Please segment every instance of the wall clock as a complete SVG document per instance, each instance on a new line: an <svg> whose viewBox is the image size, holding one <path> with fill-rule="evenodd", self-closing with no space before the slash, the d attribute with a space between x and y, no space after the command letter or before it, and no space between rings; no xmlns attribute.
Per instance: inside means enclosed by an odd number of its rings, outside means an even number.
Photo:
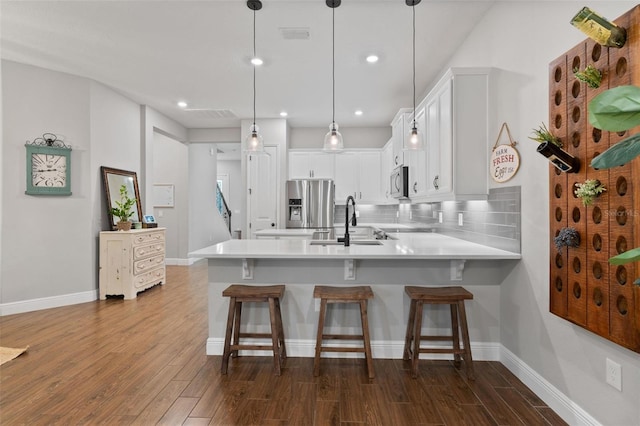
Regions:
<svg viewBox="0 0 640 426"><path fill-rule="evenodd" d="M45 133L42 138L38 138L33 141L25 144L26 150L26 189L25 193L29 195L56 195L67 196L72 194L70 174L71 168L71 148L58 139L56 135L49 133Z"/></svg>

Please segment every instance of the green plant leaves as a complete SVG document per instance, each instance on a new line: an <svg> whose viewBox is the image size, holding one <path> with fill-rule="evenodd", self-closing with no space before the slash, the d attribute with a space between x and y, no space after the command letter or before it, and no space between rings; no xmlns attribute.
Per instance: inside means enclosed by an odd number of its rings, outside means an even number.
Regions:
<svg viewBox="0 0 640 426"><path fill-rule="evenodd" d="M590 123L595 127L604 130L617 132L630 129L640 124L640 87L627 85L610 89L596 96L589 104L588 110Z"/></svg>
<svg viewBox="0 0 640 426"><path fill-rule="evenodd" d="M640 261L640 247L635 248L622 253L609 259L609 263L613 265L620 265L638 261Z"/></svg>
<svg viewBox="0 0 640 426"><path fill-rule="evenodd" d="M596 157L591 162L591 166L596 169L607 169L612 167L621 166L632 160L637 156L640 155L640 134L636 134L625 139L617 143Z"/></svg>

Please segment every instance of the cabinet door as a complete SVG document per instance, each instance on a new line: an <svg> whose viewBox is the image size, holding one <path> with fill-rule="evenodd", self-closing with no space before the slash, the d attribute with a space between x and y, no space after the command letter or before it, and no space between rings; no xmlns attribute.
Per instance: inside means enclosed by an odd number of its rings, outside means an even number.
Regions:
<svg viewBox="0 0 640 426"><path fill-rule="evenodd" d="M358 154L358 184L359 184L357 201L365 203L374 203L381 200L381 179L380 156L380 152L364 152Z"/></svg>
<svg viewBox="0 0 640 426"><path fill-rule="evenodd" d="M392 123L392 146L393 150L392 161L392 168L394 168L404 164L403 148L404 134L405 129L404 122L404 114L399 114L396 118Z"/></svg>
<svg viewBox="0 0 640 426"><path fill-rule="evenodd" d="M312 178L334 179L334 163L335 153L327 153L320 151L308 154L310 155L309 162L311 169Z"/></svg>
<svg viewBox="0 0 640 426"><path fill-rule="evenodd" d="M381 154L381 168L380 166L381 174L380 184L381 186L381 197L383 201L389 202L395 199L390 196L390 176L392 168L392 161L393 151L392 140L390 140L385 146Z"/></svg>
<svg viewBox="0 0 640 426"><path fill-rule="evenodd" d="M359 175L358 160L358 154L351 152L344 152L335 156L335 200L336 204L344 204L349 195L353 196L357 200L358 191L359 191L358 179Z"/></svg>
<svg viewBox="0 0 640 426"><path fill-rule="evenodd" d="M426 146L424 149L405 152L405 160L408 156L409 174L409 198L426 195L428 186L427 177L427 169ZM426 141L426 106L421 106L416 109L416 124L418 131L422 136L425 143Z"/></svg>
<svg viewBox="0 0 640 426"><path fill-rule="evenodd" d="M442 88L435 93L433 97L427 101L426 108L427 176L427 195L440 195L452 191L452 126L451 79Z"/></svg>
<svg viewBox="0 0 640 426"><path fill-rule="evenodd" d="M288 175L289 179L305 179L311 177L311 170L309 162L311 157L309 153L303 152L289 152L288 167L289 172Z"/></svg>

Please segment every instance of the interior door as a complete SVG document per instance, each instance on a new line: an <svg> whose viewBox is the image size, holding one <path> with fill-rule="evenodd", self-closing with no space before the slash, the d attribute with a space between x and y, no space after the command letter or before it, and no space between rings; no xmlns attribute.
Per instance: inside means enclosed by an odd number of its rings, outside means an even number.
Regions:
<svg viewBox="0 0 640 426"><path fill-rule="evenodd" d="M248 231L247 238L254 238L254 232L264 229L275 228L277 223L278 205L278 201L280 198L277 176L277 156L278 152L276 146L265 146L265 151L270 155L258 155L252 154L248 156L247 169L248 195L247 199L248 217L249 222L247 227Z"/></svg>

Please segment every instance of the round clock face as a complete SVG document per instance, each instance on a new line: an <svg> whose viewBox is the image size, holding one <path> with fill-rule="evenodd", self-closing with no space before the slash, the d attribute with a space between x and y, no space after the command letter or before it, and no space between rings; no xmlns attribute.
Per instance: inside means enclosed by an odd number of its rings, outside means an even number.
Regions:
<svg viewBox="0 0 640 426"><path fill-rule="evenodd" d="M38 153L32 153L32 183L34 187L64 187L66 184L66 156Z"/></svg>

